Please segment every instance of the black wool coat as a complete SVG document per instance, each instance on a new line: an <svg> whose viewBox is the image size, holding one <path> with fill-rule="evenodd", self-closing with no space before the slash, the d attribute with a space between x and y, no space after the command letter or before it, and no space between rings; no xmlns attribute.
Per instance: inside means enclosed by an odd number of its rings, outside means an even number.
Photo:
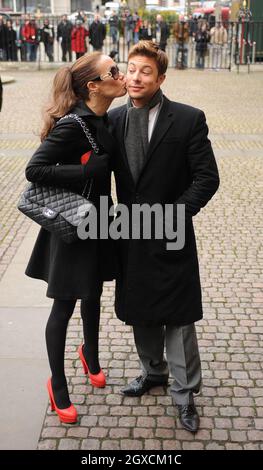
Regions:
<svg viewBox="0 0 263 470"><path fill-rule="evenodd" d="M74 243L68 244L55 235L41 228L25 273L31 277L45 280L48 284L47 296L52 298L67 299L84 299L99 293L101 281L115 279L116 262L111 240L78 240ZM81 195L87 180L85 179L81 157L90 150L91 146L78 122L72 119L67 119L56 124L47 137L36 151L26 167L26 176L29 181L38 182L44 185L51 185L66 188ZM110 155L114 152L115 144L107 129L107 115L100 117L96 116L83 102L79 102L70 112L77 114L84 120L91 132L100 150L99 154L106 153ZM97 208L99 215L99 196L108 196L109 207L113 204L110 196L111 190L111 176L110 171L99 179L93 178L93 184L90 198Z"/></svg>
<svg viewBox="0 0 263 470"><path fill-rule="evenodd" d="M96 22L94 21L90 26L89 30L89 34L90 42L95 49L101 49L103 45L104 40L106 36L106 28L104 24L100 22Z"/></svg>
<svg viewBox="0 0 263 470"><path fill-rule="evenodd" d="M110 128L119 143L120 152L115 153L114 165L118 202L125 204L130 208L132 204L140 204L147 203L151 206L156 203L165 204L186 204L185 244L182 250L166 251L166 238L145 240L141 239L121 239L118 244L120 268L116 283L116 299L115 304L117 316L130 325L186 325L201 319L203 314L202 309L200 279L195 237L192 219L207 203L219 187L219 177L215 159L208 136L208 130L204 113L200 110L190 106L170 101L165 96L149 145L146 161L136 185L130 171L124 144L124 132L127 108L123 106L109 112Z"/></svg>

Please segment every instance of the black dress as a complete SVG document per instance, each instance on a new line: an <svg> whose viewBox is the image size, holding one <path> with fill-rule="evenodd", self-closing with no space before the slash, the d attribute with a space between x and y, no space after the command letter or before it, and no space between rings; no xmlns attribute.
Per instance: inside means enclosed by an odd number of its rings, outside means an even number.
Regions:
<svg viewBox="0 0 263 470"><path fill-rule="evenodd" d="M53 234L41 228L25 273L30 277L45 280L48 284L47 297L59 299L83 299L96 295L100 292L101 282L114 279L116 270L115 249L112 239L100 240L81 240L68 244ZM39 182L44 185L52 185L65 187L81 195L86 182L80 158L92 148L79 123L72 119L66 119L56 125L34 154L26 167L26 176L29 181ZM96 116L83 102L79 102L70 112L78 114L86 123L100 149L100 154L107 153L111 155L115 150L115 143L107 129L107 115L100 117ZM111 188L111 176L110 171L101 179L94 179L90 198L96 207L99 215L99 196L107 196L109 207L113 204L110 196Z"/></svg>

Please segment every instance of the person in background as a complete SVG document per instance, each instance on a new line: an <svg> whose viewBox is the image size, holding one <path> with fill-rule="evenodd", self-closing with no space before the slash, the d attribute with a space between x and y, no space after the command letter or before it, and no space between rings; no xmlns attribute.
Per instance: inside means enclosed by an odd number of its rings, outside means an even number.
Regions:
<svg viewBox="0 0 263 470"><path fill-rule="evenodd" d="M79 10L77 12L77 17L76 15L75 21L78 20L80 20L83 24L84 20L84 15L83 11Z"/></svg>
<svg viewBox="0 0 263 470"><path fill-rule="evenodd" d="M206 21L201 20L198 24L198 28L195 35L196 51L196 68L200 69L204 69L205 60L205 56L207 51L209 39L209 33L207 30L207 25Z"/></svg>
<svg viewBox="0 0 263 470"><path fill-rule="evenodd" d="M111 15L109 19L110 35L112 43L113 46L117 47L118 35L118 30L119 20L117 14L116 16L116 11L112 11Z"/></svg>
<svg viewBox="0 0 263 470"><path fill-rule="evenodd" d="M85 27L83 26L83 22L80 20L76 20L76 25L73 29L71 35L72 47L71 45L72 51L76 53L76 60L87 52L86 37L88 37L89 33Z"/></svg>
<svg viewBox="0 0 263 470"><path fill-rule="evenodd" d="M25 24L22 28L21 35L22 35L22 39L25 41L27 53L27 61L35 62L37 57L37 51L39 43L39 35L38 28L36 22L34 18L31 18L26 20Z"/></svg>
<svg viewBox="0 0 263 470"><path fill-rule="evenodd" d="M144 20L140 28L139 33L139 39L142 40L152 40L152 28L151 24L148 20Z"/></svg>
<svg viewBox="0 0 263 470"><path fill-rule="evenodd" d="M186 68L188 64L188 55L189 31L188 22L184 21L184 17L180 17L180 20L174 24L173 30L173 34L175 41L175 46L174 67L180 67ZM181 56L180 54L181 59L179 63L178 59L179 52L180 50Z"/></svg>
<svg viewBox="0 0 263 470"><path fill-rule="evenodd" d="M155 38L158 45L159 43L160 48L165 52L167 43L170 33L168 24L164 21L162 16L159 13L156 17L156 29Z"/></svg>
<svg viewBox="0 0 263 470"><path fill-rule="evenodd" d="M222 62L223 56L223 51L225 46L226 48L228 38L227 31L224 27L220 22L217 22L215 26L211 28L210 33L210 42L212 49L212 66L214 70L219 70Z"/></svg>
<svg viewBox="0 0 263 470"><path fill-rule="evenodd" d="M50 62L54 62L53 50L54 52L54 38L55 36L54 29L53 25L50 24L49 19L44 19L44 24L42 29L41 30L41 40L44 44L45 50L45 52Z"/></svg>
<svg viewBox="0 0 263 470"><path fill-rule="evenodd" d="M6 48L7 56L7 60L10 61L16 61L18 60L17 53L17 34L15 30L13 29L12 22L11 20L7 20L6 24L7 30L6 30L7 50Z"/></svg>
<svg viewBox="0 0 263 470"><path fill-rule="evenodd" d="M62 56L62 62L66 62L68 57L69 62L73 61L72 60L71 39L71 35L73 27L72 23L67 19L67 15L63 15L61 22L58 24L57 33L57 41L61 42Z"/></svg>
<svg viewBox="0 0 263 470"><path fill-rule="evenodd" d="M18 43L18 48L20 49L20 53L21 61L27 61L27 49L25 39L24 39L22 34L23 28L26 22L29 18L28 15L22 13L20 21L18 19L16 22L17 39Z"/></svg>
<svg viewBox="0 0 263 470"><path fill-rule="evenodd" d="M133 15L134 27L133 38L133 42L134 44L138 43L139 39L139 31L142 24L142 21L138 14L137 10Z"/></svg>
<svg viewBox="0 0 263 470"><path fill-rule="evenodd" d="M191 44L194 40L195 35L197 30L197 18L190 14L188 23L189 25L189 34L191 42Z"/></svg>
<svg viewBox="0 0 263 470"><path fill-rule="evenodd" d="M7 57L7 28L3 18L4 17L0 15L0 61L5 61Z"/></svg>
<svg viewBox="0 0 263 470"><path fill-rule="evenodd" d="M89 36L91 37L89 39L94 51L101 51L103 47L103 45L106 35L106 27L100 20L100 15L96 14L94 18L94 20L90 26Z"/></svg>
<svg viewBox="0 0 263 470"><path fill-rule="evenodd" d="M134 23L134 18L129 9L128 8L125 12L125 14L124 21L125 19L124 26L124 35L125 41L128 47L128 51L129 50L133 41Z"/></svg>

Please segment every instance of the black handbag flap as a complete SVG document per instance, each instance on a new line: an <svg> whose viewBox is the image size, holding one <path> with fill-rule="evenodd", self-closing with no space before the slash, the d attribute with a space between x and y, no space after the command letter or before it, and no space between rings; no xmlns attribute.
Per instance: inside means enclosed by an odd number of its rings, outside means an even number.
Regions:
<svg viewBox="0 0 263 470"><path fill-rule="evenodd" d="M23 195L25 199L44 208L43 209L42 214L46 217L51 219L56 217L59 214L71 224L77 227L83 221L83 212L88 212L82 210L82 207L87 205L88 201L82 196L62 188L58 188L46 186L42 186L38 183L31 183L26 190Z"/></svg>

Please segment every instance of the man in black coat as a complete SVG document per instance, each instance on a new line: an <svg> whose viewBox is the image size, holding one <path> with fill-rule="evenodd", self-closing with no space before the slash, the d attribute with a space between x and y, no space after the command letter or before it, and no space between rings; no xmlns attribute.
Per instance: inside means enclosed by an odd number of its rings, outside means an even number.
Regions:
<svg viewBox="0 0 263 470"><path fill-rule="evenodd" d="M4 61L7 60L7 27L5 23L4 24L3 16L0 15L0 61Z"/></svg>
<svg viewBox="0 0 263 470"><path fill-rule="evenodd" d="M103 46L103 43L105 39L106 35L106 28L104 24L100 21L100 15L95 15L94 20L90 26L89 33L90 38L90 42L93 47L94 52L95 51L101 51Z"/></svg>
<svg viewBox="0 0 263 470"><path fill-rule="evenodd" d="M120 152L115 154L114 165L118 202L127 206L131 213L136 204L149 206L152 210L157 203L159 208L173 208L172 221L178 230L183 226L184 240L175 250L170 241L170 233L165 231L165 236L160 238L128 237L119 240L120 269L116 282L116 298L115 305L117 316L127 324L133 326L135 342L144 373L123 389L123 394L131 396L141 396L154 386L167 384L169 371L172 377L171 395L178 408L180 421L187 430L196 432L199 426L199 417L194 404L193 394L199 391L201 383L201 368L194 322L202 318L201 290L196 245L192 219L208 202L219 187L218 170L210 142L204 113L200 110L187 105L171 101L163 95L160 87L164 80L168 62L167 55L151 41L141 41L131 49L128 60L127 85L129 96L128 104L112 110L109 114L112 131L118 141ZM184 207L183 215L177 221L177 210ZM139 224L140 232L144 229L145 222L141 217ZM164 343L166 347L167 363L164 357Z"/></svg>
<svg viewBox="0 0 263 470"><path fill-rule="evenodd" d="M162 16L158 14L156 18L156 27L155 38L161 49L165 52L167 44L167 43L170 33L168 24L163 20Z"/></svg>
<svg viewBox="0 0 263 470"><path fill-rule="evenodd" d="M67 53L69 57L69 62L73 61L72 60L71 39L71 35L73 27L72 23L67 19L67 15L63 15L62 20L58 25L57 32L57 41L61 41L62 55L62 61L66 62L67 60Z"/></svg>
<svg viewBox="0 0 263 470"><path fill-rule="evenodd" d="M54 60L53 54L54 50L54 37L55 37L53 24L50 24L48 17L47 19L44 19L44 24L42 29L41 30L41 41L43 41L46 53L50 62L53 62Z"/></svg>

